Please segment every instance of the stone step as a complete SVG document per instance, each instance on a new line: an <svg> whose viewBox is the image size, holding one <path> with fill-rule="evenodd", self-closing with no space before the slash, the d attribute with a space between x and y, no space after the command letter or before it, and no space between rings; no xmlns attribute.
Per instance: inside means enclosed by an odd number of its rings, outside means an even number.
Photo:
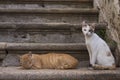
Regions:
<svg viewBox="0 0 120 80"><path fill-rule="evenodd" d="M43 2L41 1L45 2L49 1L50 2L70 2L68 1L75 2L93 2L93 0L18 0L20 1L16 0L11 0L10 1L11 2ZM3 0L5 1L0 1L3 2L8 1L10 0L7 0Z"/></svg>
<svg viewBox="0 0 120 80"><path fill-rule="evenodd" d="M38 14L42 13L47 14L47 13L56 14L56 13L61 14L70 14L68 13L75 14L98 14L98 10L93 8L89 9L89 8L82 9L81 7L81 9L73 8L36 8L38 9L34 8L28 8L24 7L26 8L0 8L0 13L30 13L28 14L33 13L31 14L36 13L40 13Z"/></svg>
<svg viewBox="0 0 120 80"><path fill-rule="evenodd" d="M71 51L75 51L86 50L85 44L83 43L11 43L3 42L5 43L1 42L0 43L0 50L5 50L10 51L8 50L13 51L26 51L24 50L28 51L32 51L30 50L37 51L53 51L51 50L55 51L53 50L58 51L66 51L64 50L68 51L66 50Z"/></svg>
<svg viewBox="0 0 120 80"><path fill-rule="evenodd" d="M97 22L98 20L98 10L96 9L92 9L94 8L88 9L89 8L84 9L68 8L38 8L40 9L32 8L10 8L8 9L4 8L0 8L0 22L26 22L24 23L29 22L37 22L44 23L51 22L55 22L59 23L57 22L72 23L78 23L76 24L83 22L81 21L85 20L89 22Z"/></svg>
<svg viewBox="0 0 120 80"><path fill-rule="evenodd" d="M81 31L81 24L77 24L63 23L47 23L31 22L13 22L15 23L9 22L0 22L0 37L3 37L1 38L0 38L0 42L22 42L39 43L78 43L86 41L84 40L84 36L82 32ZM106 31L106 28L107 24L105 23L96 23L96 30L97 34L99 31L101 34L101 30L104 31ZM103 32L102 34L104 34Z"/></svg>
<svg viewBox="0 0 120 80"><path fill-rule="evenodd" d="M33 22L26 22L28 23L22 22L0 22L0 30L3 31L5 30L6 31L10 29L10 30L23 31L33 31L31 32L36 31L70 31L81 30L82 29L82 25L81 24L77 24L65 23L47 23ZM95 22L96 30L105 30L107 25L106 23L96 23ZM87 23L90 24L92 23Z"/></svg>
<svg viewBox="0 0 120 80"><path fill-rule="evenodd" d="M32 51L32 53L40 54L51 53L51 52L58 53L65 53L70 55L74 57L80 61L80 67L85 67L89 65L89 59L88 52L86 48L86 45L83 43L4 43L4 44L3 46L3 42L1 46L5 47L4 48L4 51L8 54L4 57L3 55L4 58L0 58L3 59L2 64L2 66L18 66L20 65L18 55L20 55L30 52L28 51ZM110 45L111 50L114 52L115 50L115 46L111 45L113 46ZM2 50L3 52L3 49Z"/></svg>
<svg viewBox="0 0 120 80"><path fill-rule="evenodd" d="M120 80L120 70L119 68L115 70L100 70L102 71L98 70L89 70L86 68L71 69L69 70L53 70L49 69L33 70L23 70L22 68L22 70L18 67L0 67L0 80Z"/></svg>
<svg viewBox="0 0 120 80"><path fill-rule="evenodd" d="M84 50L82 51L86 50L85 44L83 43L7 43L6 49L8 50L12 50L15 51L13 50L20 51L18 50L23 51L21 50L25 51L24 50L30 51L28 50L34 50L32 51L37 50L44 51L42 50L47 51L53 51L51 50L60 51L68 51L66 50L71 51L77 51Z"/></svg>
<svg viewBox="0 0 120 80"><path fill-rule="evenodd" d="M77 52L82 51L87 51L85 43L9 43L5 42L7 43L3 42L5 43L1 42L0 43L0 50L15 51L79 51ZM114 50L114 46L111 46L110 44L111 50Z"/></svg>
<svg viewBox="0 0 120 80"><path fill-rule="evenodd" d="M42 7L47 8L92 8L93 6L93 0L0 0L0 5L1 3L0 7L4 7L8 8L13 7L14 8L15 7L19 7L23 8L26 7L31 8L29 7L34 8L32 7L37 8L44 8Z"/></svg>
<svg viewBox="0 0 120 80"><path fill-rule="evenodd" d="M65 53L73 56L79 60L80 62L81 60L81 66L87 66L89 63L89 58L86 47L84 43L7 43L3 45L3 43L1 46L4 46L4 51L7 53L6 57L2 56L5 57L0 59L3 59L2 64L2 66L19 66L20 62L19 64L19 60L18 55L20 55L30 52L28 51L32 51L32 53L41 54L52 53L50 52L59 53ZM87 61L86 65L85 63L84 65L84 61L86 62ZM3 49L2 50L3 52Z"/></svg>

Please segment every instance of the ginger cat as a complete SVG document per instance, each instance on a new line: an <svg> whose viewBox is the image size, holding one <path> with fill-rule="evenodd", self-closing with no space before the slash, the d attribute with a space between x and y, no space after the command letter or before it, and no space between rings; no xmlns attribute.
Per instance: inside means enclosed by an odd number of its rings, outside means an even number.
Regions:
<svg viewBox="0 0 120 80"><path fill-rule="evenodd" d="M59 53L61 54L52 53L37 55L39 54L31 54L31 52L28 53L21 56L20 57L20 62L22 67L26 69L71 69L76 68L78 64L78 60L71 56L67 54Z"/></svg>
<svg viewBox="0 0 120 80"><path fill-rule="evenodd" d="M95 26L94 24L90 25L88 25L84 20L82 23L82 31L85 37L85 42L89 53L90 63L94 69L114 69L116 68L115 64L115 60L111 52L111 51L108 46L106 42L102 39L95 33L94 34Z"/></svg>

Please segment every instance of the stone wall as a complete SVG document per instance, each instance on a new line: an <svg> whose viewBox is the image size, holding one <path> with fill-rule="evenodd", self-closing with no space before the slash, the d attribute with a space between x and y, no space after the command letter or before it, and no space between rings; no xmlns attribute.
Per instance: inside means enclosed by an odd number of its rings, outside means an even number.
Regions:
<svg viewBox="0 0 120 80"><path fill-rule="evenodd" d="M108 37L115 41L117 44L117 48L115 54L117 66L120 66L120 0L94 0L95 7L97 7L100 11L99 21L102 22L107 22L108 24L107 29L107 33Z"/></svg>

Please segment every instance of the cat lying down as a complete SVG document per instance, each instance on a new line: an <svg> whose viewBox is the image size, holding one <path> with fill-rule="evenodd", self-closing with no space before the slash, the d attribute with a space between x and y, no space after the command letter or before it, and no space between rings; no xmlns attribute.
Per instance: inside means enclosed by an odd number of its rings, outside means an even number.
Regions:
<svg viewBox="0 0 120 80"><path fill-rule="evenodd" d="M60 54L56 53L40 54L42 55L37 54L33 54L30 52L21 56L20 57L20 61L22 68L27 69L71 69L76 68L78 64L78 60L71 56L67 54L59 53Z"/></svg>

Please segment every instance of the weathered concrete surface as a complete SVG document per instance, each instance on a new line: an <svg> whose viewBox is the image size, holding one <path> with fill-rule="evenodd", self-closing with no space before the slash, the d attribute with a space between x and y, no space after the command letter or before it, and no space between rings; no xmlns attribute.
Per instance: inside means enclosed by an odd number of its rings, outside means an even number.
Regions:
<svg viewBox="0 0 120 80"><path fill-rule="evenodd" d="M21 69L18 67L0 67L0 80L120 80L120 69L114 70L89 70L87 68L83 68L68 70L53 70L49 69L33 70L25 70Z"/></svg>
<svg viewBox="0 0 120 80"><path fill-rule="evenodd" d="M86 11L84 10L80 11L82 10L76 10L77 8L84 7L88 7L86 6L90 7L92 5L92 1L88 0L81 0L83 1L79 0L80 1L76 0L67 0L69 1L65 0L67 1L62 0L63 3L59 3L62 1L56 1L58 0L54 1L54 0L49 1L45 0L45 1L38 0L32 1L34 0L18 0L20 1L16 0L10 1L10 0L4 0L6 1L0 1L1 3L4 2L4 4L0 5L0 13L4 13L6 12L11 15L2 15L0 16L1 20L0 21L2 22L6 22L4 21L9 22L9 21L12 22L21 22L19 21L27 22L25 21L33 22L31 21L36 22L36 21L39 22L53 22L51 21L58 22L71 22L76 20L80 20L82 19L79 15L75 15L75 18L73 17L73 20L72 20L68 18L72 16L70 14L68 17L66 14L62 15L58 15L57 17L57 14L53 16L52 14L47 14L48 13L70 13L68 12L72 13L78 13L78 14L82 12L82 13L86 13ZM27 15L23 14L16 15L12 16L11 14L14 14L9 12L24 13L28 13ZM37 16L33 16L33 14L30 17L29 13L39 13L39 14L41 15L34 14ZM33 4L28 4L30 3L26 4L21 4L21 2L29 2L33 3ZM91 11L93 13L97 11L91 10L87 12L89 13ZM13 3L16 2L20 4L10 4ZM40 13L44 13L47 15L40 14ZM8 1L8 3L9 4L6 4L5 3ZM74 9L70 10L68 9L72 8ZM34 3L34 2L38 2L36 3L34 5ZM39 2L41 2L41 3L37 3ZM56 9L54 9L54 8L58 8ZM63 9L66 8L65 10ZM12 10L15 9L17 10ZM51 8L52 8L53 8L52 10ZM67 8L68 10L66 10ZM54 3L51 3L52 2ZM62 9L64 10L61 10ZM87 17L86 18L87 20ZM73 14L72 15L73 16Z"/></svg>
<svg viewBox="0 0 120 80"><path fill-rule="evenodd" d="M13 22L15 23L7 22L0 22L0 37L3 37L0 40L0 41L9 42L22 42L39 43L77 43L84 42L84 37L82 32L81 31L81 26L82 28L81 24L77 24L63 23L47 23L31 22L26 23L24 22ZM96 23L96 31L99 32L101 30L105 30L106 28L106 24L104 23Z"/></svg>
<svg viewBox="0 0 120 80"><path fill-rule="evenodd" d="M116 54L115 53L117 61L117 65L120 66L120 14L119 16L120 12L120 3L119 5L120 0L95 0L97 6L100 10L100 21L104 21L108 23L107 29L108 27L107 32L107 34L109 38L114 39L112 40L116 41L117 45Z"/></svg>
<svg viewBox="0 0 120 80"><path fill-rule="evenodd" d="M70 51L75 50L86 50L86 47L84 43L7 43L6 50L17 50L15 51L20 50L72 50Z"/></svg>
<svg viewBox="0 0 120 80"><path fill-rule="evenodd" d="M1 67L2 66L4 67L9 66L19 66L20 65L19 60L19 54L10 53L12 54L7 54L5 58L3 59Z"/></svg>
<svg viewBox="0 0 120 80"><path fill-rule="evenodd" d="M6 50L6 42L0 42L0 67L2 63L2 61L6 56L7 54L5 48Z"/></svg>
<svg viewBox="0 0 120 80"><path fill-rule="evenodd" d="M0 42L0 63L1 65L1 60L5 58L6 56L6 44L8 43L4 42Z"/></svg>
<svg viewBox="0 0 120 80"><path fill-rule="evenodd" d="M39 30L37 31L42 30L40 31L45 30L55 30L53 31L60 30L67 30L72 31L72 29L73 29L81 31L82 27L81 23L77 24L65 23L47 23L33 22L26 22L28 23L22 22L0 22L0 30L4 31L3 30L5 29L6 30L12 29L13 30L21 31L19 30L26 31L24 30L28 31L25 29L32 29L34 32L34 28L36 31ZM105 23L95 23L94 21L96 31L97 30L106 29L107 24ZM90 24L92 23L87 23Z"/></svg>
<svg viewBox="0 0 120 80"><path fill-rule="evenodd" d="M41 8L45 7L43 8L92 8L93 6L92 0L11 0L13 1L9 0L0 0L0 3L4 3L4 5L1 5L1 7L5 7L6 5L5 6L6 2L8 6L8 2L10 5L7 7L23 7L21 8L25 7L29 7L30 9L30 7L34 8L32 7L39 8L37 7ZM18 5L15 4L16 2L17 4Z"/></svg>
<svg viewBox="0 0 120 80"><path fill-rule="evenodd" d="M7 43L5 42L0 42L0 50L5 50L6 46Z"/></svg>
<svg viewBox="0 0 120 80"><path fill-rule="evenodd" d="M11 13L7 14L3 13L5 14L1 14L0 17L0 21L3 22L35 22L46 23L44 22L49 23L54 22L59 23L57 22L69 23L78 24L82 22L83 20L87 20L89 22L97 22L98 21L96 17L98 16L94 14L93 15L81 14L37 14L33 15L28 13L29 14L15 14Z"/></svg>
<svg viewBox="0 0 120 80"><path fill-rule="evenodd" d="M3 0L1 1L0 1L1 6L0 4L0 9L1 8L92 8L93 7L92 2L82 2L78 1L80 2L76 1L59 1L61 0L57 1L50 1L38 2L32 1L34 2L23 2L19 0L20 1L16 0L18 1L13 0L12 2L8 1L10 2L4 2ZM18 4L13 4L13 3L17 3ZM5 3L3 4L2 5L1 3ZM8 4L9 3L11 4Z"/></svg>
<svg viewBox="0 0 120 80"><path fill-rule="evenodd" d="M90 8L91 9L87 8L84 9L80 8L82 9L72 8L25 8L27 7L23 8L19 7L21 8L0 8L0 13L40 13L38 14L42 13L46 13L44 14L48 13L55 14L55 13L64 14L71 14L69 13L73 14L71 13L76 14L98 14L98 10L93 8L94 9Z"/></svg>
<svg viewBox="0 0 120 80"><path fill-rule="evenodd" d="M27 51L31 50L35 51L33 50L42 50L40 51L44 50L49 51L49 50L64 51L68 51L66 50L71 51L81 51L79 50L83 51L87 50L86 47L85 43L7 43L6 48L5 48L8 52L9 50L13 51L22 50L20 51L25 50L29 50ZM109 47L114 48L110 50L112 50L115 48L111 46Z"/></svg>
<svg viewBox="0 0 120 80"><path fill-rule="evenodd" d="M42 0L45 1L52 1L50 2L55 1L60 2L61 1L65 1L63 2L67 1L70 1L75 2L73 1L82 2L92 2L94 0L58 0L60 1L56 0ZM19 0L22 1L42 1L40 0Z"/></svg>
<svg viewBox="0 0 120 80"><path fill-rule="evenodd" d="M6 56L7 55L6 51L0 51L0 60L3 60Z"/></svg>
<svg viewBox="0 0 120 80"><path fill-rule="evenodd" d="M50 31L46 32L48 31L42 32L31 32L33 31L29 32L24 32L26 31L22 32L13 31L10 31L6 32L0 32L0 37L3 37L3 38L0 39L0 41L10 42L14 43L15 42L23 43L21 42L26 43L24 42L31 43L75 43L84 42L84 38L80 38L84 36L83 35L81 32L77 33L79 32L75 33L77 32L67 32L69 31L65 32L66 31L58 32L48 32ZM32 30L31 28L30 30ZM4 37L3 36L4 34Z"/></svg>

